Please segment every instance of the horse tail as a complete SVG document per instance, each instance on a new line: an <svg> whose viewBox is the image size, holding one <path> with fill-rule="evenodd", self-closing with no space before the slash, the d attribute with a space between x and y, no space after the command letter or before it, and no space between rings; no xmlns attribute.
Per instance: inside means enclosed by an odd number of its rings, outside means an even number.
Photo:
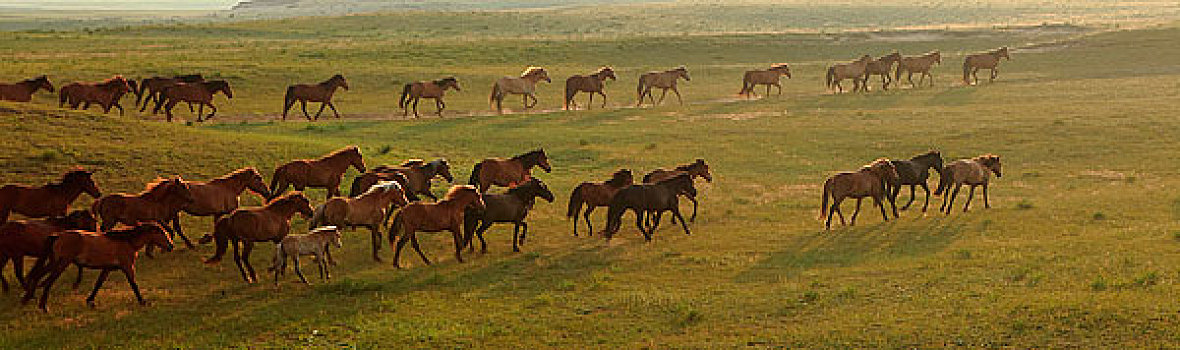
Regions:
<svg viewBox="0 0 1180 350"><path fill-rule="evenodd" d="M642 100L645 83L645 78L646 77L642 76L638 79L637 88L637 98L640 104L641 102L642 104Z"/></svg>
<svg viewBox="0 0 1180 350"><path fill-rule="evenodd" d="M270 184L270 188L272 192L267 199L267 201L278 197L285 188L281 189L278 187L281 182L285 181L285 166L279 166L275 171ZM286 187L285 184L284 182L284 187Z"/></svg>
<svg viewBox="0 0 1180 350"><path fill-rule="evenodd" d="M226 231L229 230L229 216L216 221L213 235L216 249L214 255L204 260L204 264L215 264L221 261L227 250L229 242Z"/></svg>
<svg viewBox="0 0 1180 350"><path fill-rule="evenodd" d="M826 79L826 87L830 89L833 85L833 84L835 77L835 66L834 66L827 68Z"/></svg>
<svg viewBox="0 0 1180 350"><path fill-rule="evenodd" d="M479 176L481 169L483 163L481 162L477 163L474 167L468 183L470 185L478 185L479 183Z"/></svg>
<svg viewBox="0 0 1180 350"><path fill-rule="evenodd" d="M567 218L574 218L581 209L584 202L583 196L582 196L585 186L584 184L583 184L576 187L571 194L568 205Z"/></svg>
<svg viewBox="0 0 1180 350"><path fill-rule="evenodd" d="M820 220L825 220L828 215L829 199L831 196L831 186L832 182L829 178L824 184L822 194Z"/></svg>
<svg viewBox="0 0 1180 350"><path fill-rule="evenodd" d="M965 59L962 66L963 78L964 85L965 84L970 85L969 78L970 71L970 67L969 60Z"/></svg>
<svg viewBox="0 0 1180 350"><path fill-rule="evenodd" d="M412 84L405 84L403 91L400 97L399 104L399 108L405 108L412 86Z"/></svg>
<svg viewBox="0 0 1180 350"><path fill-rule="evenodd" d="M388 237L389 243L392 248L396 249L396 243L399 232L403 225L403 211L398 211L394 216L393 221L389 224Z"/></svg>

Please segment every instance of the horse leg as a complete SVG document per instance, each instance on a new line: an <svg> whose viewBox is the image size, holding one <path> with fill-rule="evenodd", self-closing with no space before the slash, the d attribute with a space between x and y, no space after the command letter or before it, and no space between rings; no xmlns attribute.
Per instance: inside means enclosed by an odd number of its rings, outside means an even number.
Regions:
<svg viewBox="0 0 1180 350"><path fill-rule="evenodd" d="M379 231L379 225L370 225L367 227L371 230L372 250L372 257L375 262L382 262L382 259L378 256L378 252L381 246L381 235Z"/></svg>
<svg viewBox="0 0 1180 350"><path fill-rule="evenodd" d="M318 119L322 114L327 104L326 102L322 102L320 108L314 117L314 119L318 120Z"/></svg>
<svg viewBox="0 0 1180 350"><path fill-rule="evenodd" d="M686 235L692 235L685 221L677 207L673 207L671 211L673 216L673 220L679 220Z"/></svg>
<svg viewBox="0 0 1180 350"><path fill-rule="evenodd" d="M841 93L843 93L843 89L840 80L837 80L835 83L835 84L838 88L838 91Z"/></svg>
<svg viewBox="0 0 1180 350"><path fill-rule="evenodd" d="M117 107L119 110L120 116L126 115L125 114L125 110L117 101L112 104L113 107ZM994 78L994 72L993 74L993 80Z"/></svg>
<svg viewBox="0 0 1180 350"><path fill-rule="evenodd" d="M305 100L300 100L301 108L302 111L308 121L312 121L313 120L309 113L308 113L306 108L307 106L307 101Z"/></svg>
<svg viewBox="0 0 1180 350"><path fill-rule="evenodd" d="M423 253L417 240L415 235L410 237L413 248L423 261L426 265L430 265L431 263L424 253Z"/></svg>
<svg viewBox="0 0 1180 350"><path fill-rule="evenodd" d="M330 101L326 102L327 106L333 111L334 115L337 119L340 119L341 117L334 105L335 104Z"/></svg>
<svg viewBox="0 0 1180 350"><path fill-rule="evenodd" d="M248 283L252 283L251 282L242 263L241 255L239 251L239 244L238 240L234 240L230 242L230 243L233 248L234 260L237 266L244 281Z"/></svg>
<svg viewBox="0 0 1180 350"><path fill-rule="evenodd" d="M636 217L636 224L639 229L644 236L646 242L651 242L651 237L654 232L650 232L643 226L644 220L644 210L635 209Z"/></svg>
<svg viewBox="0 0 1180 350"><path fill-rule="evenodd" d="M857 198L856 206L854 212L854 213L851 218L850 223L851 226L855 226L855 223L861 208L863 197L861 198Z"/></svg>
<svg viewBox="0 0 1180 350"><path fill-rule="evenodd" d="M978 78L977 73L979 69L980 68L972 68L972 70L971 74L974 79L974 83L977 84L978 84L979 79Z"/></svg>
<svg viewBox="0 0 1180 350"><path fill-rule="evenodd" d="M142 307L148 304L142 295L136 281L134 267L133 266L129 267L123 267L122 270L126 277L128 282L134 293L138 302Z"/></svg>
<svg viewBox="0 0 1180 350"><path fill-rule="evenodd" d="M183 241L188 249L191 250L195 249L195 246L184 234L180 223L179 214L170 219L173 223L173 230ZM167 227L165 223L161 223L161 227Z"/></svg>
<svg viewBox="0 0 1180 350"><path fill-rule="evenodd" d="M299 258L300 254L294 254L292 257L294 270L302 282L308 285L310 285L309 281L305 277L301 270L301 264Z"/></svg>
<svg viewBox="0 0 1180 350"><path fill-rule="evenodd" d="M82 277L83 270L81 265L79 265L75 264L77 271L76 277L71 287L73 290L77 290L79 288L82 281Z"/></svg>
<svg viewBox="0 0 1180 350"><path fill-rule="evenodd" d="M172 110L177 103L177 101L175 100L170 100L165 106L164 105L167 118L166 121L171 122L174 117Z"/></svg>
<svg viewBox="0 0 1180 350"><path fill-rule="evenodd" d="M251 283L257 282L257 279L255 271L251 264L249 259L255 242L249 241L243 243L242 259L245 266L249 273Z"/></svg>
<svg viewBox="0 0 1180 350"><path fill-rule="evenodd" d="M592 226L590 215L594 210L596 206L589 206L583 214L586 224L588 231L588 236L592 236L594 232ZM575 235L576 233L576 227L575 229ZM575 224L576 226L576 221Z"/></svg>
<svg viewBox="0 0 1180 350"><path fill-rule="evenodd" d="M417 107L418 107L419 98L414 98L412 108L416 119L420 117Z"/></svg>
<svg viewBox="0 0 1180 350"><path fill-rule="evenodd" d="M952 194L951 193L950 201L947 205L946 210L946 214L948 214L949 215L953 208L953 203L959 192L961 190L962 184L960 183L961 184L956 184L956 186Z"/></svg>
<svg viewBox="0 0 1180 350"><path fill-rule="evenodd" d="M916 88L917 86L912 80L913 71L908 71L907 74L907 79L910 84L912 88ZM919 84L921 84L922 80L923 78L924 80L924 75L920 75L920 79Z"/></svg>
<svg viewBox="0 0 1180 350"><path fill-rule="evenodd" d="M493 224L491 221L485 221L476 229L476 234L480 241L481 245L481 254L487 253L487 245L483 235ZM472 249L474 249L474 245L472 245Z"/></svg>
<svg viewBox="0 0 1180 350"><path fill-rule="evenodd" d="M885 204L880 197L881 196L873 196L873 198L875 205L879 207L884 220L884 221L888 221L889 219L886 211Z"/></svg>
<svg viewBox="0 0 1180 350"><path fill-rule="evenodd" d="M982 185L983 193L983 198L985 202L985 209L990 209L990 206L988 192L988 183L987 185L986 183Z"/></svg>
<svg viewBox="0 0 1180 350"><path fill-rule="evenodd" d="M522 228L521 227L520 245L524 246L528 235L528 228L529 226L527 222L521 220L520 224Z"/></svg>
<svg viewBox="0 0 1180 350"><path fill-rule="evenodd" d="M2 285L3 292L6 293L10 290L10 286L7 280L3 276L3 269L7 264L9 259L6 257L2 257L4 258L0 258L0 285ZM17 277L17 281L23 285L23 282L21 282L19 277ZM14 271L14 272L15 275L18 272Z"/></svg>
<svg viewBox="0 0 1180 350"><path fill-rule="evenodd" d="M217 108L212 103L208 103L208 105L211 109L211 112L204 118L207 120L212 119L216 113L217 112Z"/></svg>
<svg viewBox="0 0 1180 350"><path fill-rule="evenodd" d="M675 86L674 85L671 89L676 96L680 105L683 105L683 103L681 95L678 91L678 88Z"/></svg>
<svg viewBox="0 0 1180 350"><path fill-rule="evenodd" d="M588 110L592 107L594 94L595 93L591 92L587 94L589 97L587 106L587 110Z"/></svg>
<svg viewBox="0 0 1180 350"><path fill-rule="evenodd" d="M989 83L994 82L994 80L998 75L998 67L996 68L992 68L991 70L991 74L989 79Z"/></svg>
<svg viewBox="0 0 1180 350"><path fill-rule="evenodd" d="M513 240L512 245L513 243L513 252L516 253L520 252L519 245L519 238L521 230L521 226L520 223L515 223L514 225Z"/></svg>
<svg viewBox="0 0 1180 350"><path fill-rule="evenodd" d="M901 209L901 210L905 210L909 208L915 200L916 196L915 194L916 192L916 185L910 185L911 198L909 200ZM894 193L900 192L900 186L897 191ZM893 197L896 198L896 195Z"/></svg>
<svg viewBox="0 0 1180 350"><path fill-rule="evenodd" d="M974 192L977 186L978 185L970 185L969 190L965 204L963 208L963 212L967 212L972 201L974 196Z"/></svg>
<svg viewBox="0 0 1180 350"><path fill-rule="evenodd" d="M667 88L663 88L661 97L658 102L655 102L656 105L661 104L662 104L663 100L664 100L669 89Z"/></svg>
<svg viewBox="0 0 1180 350"><path fill-rule="evenodd" d="M435 99L436 103L437 116L442 117L443 115L443 111L445 108L445 103L440 99L442 98L437 98Z"/></svg>
<svg viewBox="0 0 1180 350"><path fill-rule="evenodd" d="M400 253L405 245L408 241L410 236L415 232L407 230L399 239L395 250L394 263L394 267L399 269L401 268L399 264ZM391 228L391 235L393 234L393 230Z"/></svg>
<svg viewBox="0 0 1180 350"><path fill-rule="evenodd" d="M91 308L95 308L95 299L98 292L101 287L107 278L109 274L110 270L104 269L100 274L97 279L95 283L94 287L92 291L89 295L86 300L87 305Z"/></svg>
<svg viewBox="0 0 1180 350"><path fill-rule="evenodd" d="M847 226L847 222L846 222L841 209L840 210L840 205L845 198L841 198L841 199L833 201L832 209L831 213L836 213L839 217L841 221L841 226Z"/></svg>
<svg viewBox="0 0 1180 350"><path fill-rule="evenodd" d="M925 201L922 210L923 214L924 213L928 210L927 209L929 203L930 195L930 191L927 184L923 182L921 185L925 192Z"/></svg>
<svg viewBox="0 0 1180 350"><path fill-rule="evenodd" d="M53 284L60 276L69 263L68 261L61 261L56 264L50 273L42 284L42 294L38 306L43 312L48 312L47 307L48 294ZM28 292L25 297L25 300L31 300L35 286L31 286L27 290Z"/></svg>

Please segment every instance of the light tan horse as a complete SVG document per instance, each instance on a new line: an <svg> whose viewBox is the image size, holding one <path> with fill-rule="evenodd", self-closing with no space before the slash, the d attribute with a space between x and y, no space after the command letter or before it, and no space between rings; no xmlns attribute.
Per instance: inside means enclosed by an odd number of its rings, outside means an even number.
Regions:
<svg viewBox="0 0 1180 350"><path fill-rule="evenodd" d="M836 64L828 68L826 75L826 86L830 89L833 87L839 88L839 92L844 92L841 83L844 79L852 79L854 83L853 92L858 91L865 75L867 65L873 58L868 55L864 55L859 59L850 63Z"/></svg>
<svg viewBox="0 0 1180 350"><path fill-rule="evenodd" d="M680 104L683 105L683 101L677 87L677 83L680 78L691 81L688 70L684 65L673 69L661 72L648 72L641 75L638 82L637 91L637 107L642 105L644 97L648 97L654 105L661 104L670 89L676 96ZM651 92L653 87L662 89L662 95L658 102L654 100L654 96Z"/></svg>
<svg viewBox="0 0 1180 350"><path fill-rule="evenodd" d="M183 212L193 216L212 216L214 224L223 216L233 211L239 207L239 196L248 189L266 199L270 194L261 174L253 167L239 169L224 176L205 182L185 181L193 197L193 201L183 208ZM181 237L188 248L192 249L193 245L183 233L178 214L170 219L174 232Z"/></svg>
<svg viewBox="0 0 1180 350"><path fill-rule="evenodd" d="M989 82L994 81L998 73L998 65L1001 58L1010 60L1009 50L1006 46L1001 48L983 53L969 55L965 57L963 65L963 82L967 85L972 85L970 78L974 78L974 84L978 83L977 71L981 69L987 69L991 71Z"/></svg>
<svg viewBox="0 0 1180 350"><path fill-rule="evenodd" d="M594 94L599 94L602 98L602 108L606 108L607 101L607 97L604 92L605 82L608 79L613 80L617 79L612 67L607 66L601 68L594 73L587 75L575 75L570 77L566 80L565 93L564 109L568 110L577 108L576 102L574 98L578 92L587 92L589 95L587 110L592 106Z"/></svg>
<svg viewBox="0 0 1180 350"><path fill-rule="evenodd" d="M920 56L907 56L902 58L898 63L895 75L894 80L900 81L900 77L903 71L908 72L907 80L913 88L922 84L927 76L931 77L929 84L932 87L934 83L932 74L930 73L934 64L941 64L941 56L939 51L933 51ZM920 79L917 85L912 80L912 75L919 72Z"/></svg>
<svg viewBox="0 0 1180 350"><path fill-rule="evenodd" d="M372 257L375 261L382 261L378 255L381 244L381 227L396 208L406 206L409 202L401 185L393 181L384 181L373 186L356 198L338 197L330 199L325 203L316 208L310 222L310 227L330 226L344 227L365 227L371 231Z"/></svg>
<svg viewBox="0 0 1180 350"><path fill-rule="evenodd" d="M310 187L326 188L328 192L327 198L339 196L339 186L342 177L349 167L353 167L359 172L364 173L366 168L361 154L358 147L350 146L336 151L317 159L304 159L291 161L276 168L271 184L271 199L286 191L287 187L291 186L300 191Z"/></svg>
<svg viewBox="0 0 1180 350"><path fill-rule="evenodd" d="M403 116L408 116L409 110L408 106L412 103L412 107L415 118L419 117L417 106L420 98L430 98L436 101L437 114L441 117L446 105L443 100L446 90L452 88L457 91L461 91L459 81L454 77L448 77L432 81L421 81L408 84L405 85L399 101L399 108L403 108L404 111Z"/></svg>
<svg viewBox="0 0 1180 350"><path fill-rule="evenodd" d="M864 92L869 92L869 84L868 80L874 75L879 75L881 78L883 90L888 90L888 86L892 83L892 79L889 74L893 71L893 65L901 60L902 57L900 53L896 51L892 53L870 61L866 66L865 71L864 81L861 87Z"/></svg>
<svg viewBox="0 0 1180 350"><path fill-rule="evenodd" d="M746 71L743 80L743 86L738 95L746 95L748 99L756 96L754 88L759 85L766 85L766 95L770 96L771 86L776 87L779 95L783 94L780 82L782 76L786 76L789 80L792 77L789 65L785 63L771 65L768 69L764 70Z"/></svg>
<svg viewBox="0 0 1180 350"><path fill-rule="evenodd" d="M544 68L538 67L529 67L518 77L503 77L499 79L494 83L490 96L490 100L495 106L497 112L502 114L502 102L507 95L512 94L523 95L524 106L525 110L535 107L538 101L535 94L536 90L536 84L542 80L551 83L551 80ZM532 104L528 103L530 98L533 100Z"/></svg>
<svg viewBox="0 0 1180 350"><path fill-rule="evenodd" d="M329 245L342 248L341 234L340 229L335 226L317 227L306 234L290 234L282 238L275 250L276 254L272 266L269 270L274 272L276 286L278 282L279 276L285 273L288 257L294 262L294 269L297 275L303 283L310 284L303 274L300 267L300 256L314 256L322 279L330 281L330 273L328 259Z"/></svg>
<svg viewBox="0 0 1180 350"><path fill-rule="evenodd" d="M430 261L421 250L416 237L416 232L437 232L448 231L452 233L455 246L455 254L456 260L462 263L461 250L467 243L462 233L465 210L469 208L483 211L486 207L481 194L474 186L466 185L458 185L452 187L441 201L434 203L424 203L418 202L408 205L396 214L390 226L388 235L391 246L396 242L394 261L394 266L400 268L399 262L400 252L406 243L410 242L425 264L429 265ZM398 234L400 230L400 239Z"/></svg>
<svg viewBox="0 0 1180 350"><path fill-rule="evenodd" d="M965 184L970 186L967 200L962 211L967 212L977 186L982 187L985 204L985 208L990 208L988 192L989 182L989 171L995 174L997 178L1001 177L1001 165L1000 156L992 154L986 154L974 158L955 161L945 165L940 177L939 185L934 194L940 196L953 188L953 192L944 198L941 210L948 214L952 211L953 203L961 188Z"/></svg>
<svg viewBox="0 0 1180 350"><path fill-rule="evenodd" d="M896 183L900 180L895 167L889 159L881 158L855 172L842 172L828 178L824 183L820 219L826 221L826 228L830 231L832 216L839 215L842 224L847 224L840 208L842 201L847 198L853 198L857 200L856 208L851 219L851 224L854 225L860 210L862 200L866 197L872 197L875 206L879 207L885 221L889 220L885 207L885 200L893 204L892 198L889 194L889 184ZM893 205L893 216L898 218L897 207ZM829 208L829 199L833 200Z"/></svg>

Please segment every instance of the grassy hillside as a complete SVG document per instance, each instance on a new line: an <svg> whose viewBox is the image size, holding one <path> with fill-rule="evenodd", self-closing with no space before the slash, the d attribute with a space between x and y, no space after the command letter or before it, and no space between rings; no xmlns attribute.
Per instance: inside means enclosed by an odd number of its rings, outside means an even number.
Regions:
<svg viewBox="0 0 1180 350"><path fill-rule="evenodd" d="M0 347L398 347L546 348L923 347L1176 347L1178 262L1173 252L1178 240L1175 150L1178 64L1161 58L1178 54L1176 26L1096 32L1057 27L942 32L614 37L512 39L481 30L460 41L461 30L433 35L408 30L398 36L377 23L390 17L353 17L201 26L155 27L85 33L13 33L0 35L5 79L48 71L56 81L99 78L107 75L201 71L229 78L238 90L223 123L198 126L168 125L139 116L103 116L50 109L48 94L32 105L0 104L0 129L11 140L0 152L3 182L39 183L76 164L101 169L96 178L105 191L136 191L155 175L177 174L200 180L251 164L267 173L282 160L316 156L346 144L359 144L369 164L393 163L408 157L449 157L463 180L474 162L487 156L510 156L541 145L549 152L554 172L540 175L558 195L559 203L539 203L530 219L532 234L524 253L510 254L509 228L497 227L489 234L490 252L461 265L449 258L447 237L424 235L425 251L439 261L432 267L404 255L405 271L368 261L366 234L349 232L335 280L305 288L289 277L279 284L242 285L231 262L211 267L199 263L212 249L177 252L141 262L141 285L153 306L137 307L121 276L111 278L94 311L84 308L84 295L59 283L49 315L19 305L17 295L0 296ZM628 104L634 72L687 63L695 78L684 89L691 105L402 121L376 119L390 114L395 83L442 74L458 74L467 88L451 101L458 113L486 109L484 90L494 76L514 73L528 64L546 64L560 77L607 62L627 73L608 88L616 104ZM823 232L816 218L821 180L836 171L853 169L880 156L905 157L933 148L952 160L990 151L1004 156L1004 177L995 181L990 211L977 201L971 213L946 216L907 211L900 220L882 223L868 205L858 227ZM563 205L570 189L580 181L603 179L620 166L643 172L699 158L710 161L716 181L701 185L702 211L690 237L666 225L648 245L629 224L615 241L570 236ZM938 48L947 54L935 87L853 95L824 94L817 77L825 63L897 48L910 54ZM343 70L354 86L338 103L351 118L312 124L272 122L282 84ZM785 96L747 102L734 99L739 71L775 61L795 62L796 78L787 82ZM1020 46L996 83L966 88L955 83L960 53L1001 45ZM558 108L555 85L542 89L543 109ZM268 266L272 247L263 245L254 256L255 267ZM193 235L208 232L209 219L185 220ZM476 14L459 23L476 26L483 17L511 14ZM326 30L306 30L308 23L325 23Z"/></svg>

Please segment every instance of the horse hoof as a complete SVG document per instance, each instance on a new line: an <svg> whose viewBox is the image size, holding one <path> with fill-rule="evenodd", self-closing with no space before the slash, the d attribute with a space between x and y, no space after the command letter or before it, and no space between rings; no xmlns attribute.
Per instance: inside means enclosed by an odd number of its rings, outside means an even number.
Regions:
<svg viewBox="0 0 1180 350"><path fill-rule="evenodd" d="M86 303L89 308L94 309L96 308L96 303L93 301L87 301L87 303Z"/></svg>

